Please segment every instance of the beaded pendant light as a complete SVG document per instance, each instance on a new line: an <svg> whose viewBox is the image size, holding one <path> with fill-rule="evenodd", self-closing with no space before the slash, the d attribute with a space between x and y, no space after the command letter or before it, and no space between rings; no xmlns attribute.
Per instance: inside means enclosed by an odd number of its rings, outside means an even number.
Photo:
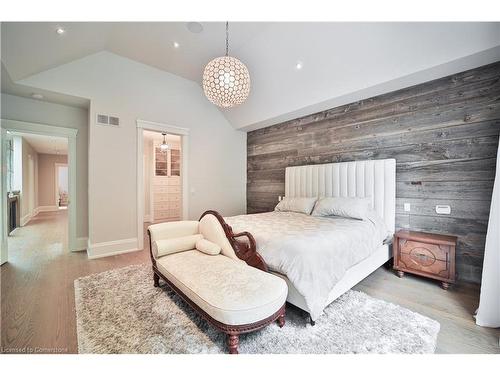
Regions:
<svg viewBox="0 0 500 375"><path fill-rule="evenodd" d="M214 59L208 63L204 70L203 77L203 87L205 94L210 101L216 105L223 108L228 108L236 106L244 102L248 97L250 90L250 77L248 69L241 61L234 57L228 56L229 48L229 29L228 22L226 22L226 52L225 56L219 57Z"/></svg>

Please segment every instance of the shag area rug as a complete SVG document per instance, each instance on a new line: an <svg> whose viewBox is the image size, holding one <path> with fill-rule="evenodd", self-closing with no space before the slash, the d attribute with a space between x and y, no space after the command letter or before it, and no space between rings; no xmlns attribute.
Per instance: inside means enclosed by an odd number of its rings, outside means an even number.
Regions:
<svg viewBox="0 0 500 375"><path fill-rule="evenodd" d="M76 305L78 345L79 353L226 353L226 337L203 320L182 300L165 286L158 288L153 287L151 266L146 264L140 264L83 277L74 281ZM262 330L240 336L239 353L434 353L440 326L438 322L394 304L373 298L361 292L349 291L328 306L314 326L309 325L304 312L287 304L286 325L280 329L277 324L272 324Z"/></svg>

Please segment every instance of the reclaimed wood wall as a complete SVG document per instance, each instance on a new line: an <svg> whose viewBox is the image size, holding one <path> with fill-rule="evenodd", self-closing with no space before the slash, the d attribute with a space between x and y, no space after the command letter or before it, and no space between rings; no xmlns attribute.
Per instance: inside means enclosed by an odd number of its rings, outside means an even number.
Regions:
<svg viewBox="0 0 500 375"><path fill-rule="evenodd" d="M396 227L402 228L408 225L415 230L458 235L459 240L457 251L457 271L459 279L480 282L486 231L488 220L500 129L500 62L375 97L250 132L247 138L247 213L272 211L280 195L284 195L285 167L289 166L372 159L393 158L397 160L397 192ZM438 215L435 211L435 204L451 204L451 215ZM411 203L411 216L402 210L404 201Z"/></svg>

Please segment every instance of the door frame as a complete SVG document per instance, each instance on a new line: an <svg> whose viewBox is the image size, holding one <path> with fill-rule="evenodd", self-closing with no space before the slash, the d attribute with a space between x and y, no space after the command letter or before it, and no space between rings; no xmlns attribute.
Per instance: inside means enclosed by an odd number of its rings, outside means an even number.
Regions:
<svg viewBox="0 0 500 375"><path fill-rule="evenodd" d="M189 129L145 120L137 119L137 196L137 249L141 251L144 247L144 178L143 170L144 160L143 152L144 142L143 131L148 130L167 133L180 136L181 138L181 167L182 181L182 219L187 220L189 216L189 194L188 163L189 141Z"/></svg>
<svg viewBox="0 0 500 375"><path fill-rule="evenodd" d="M55 164L54 162L55 176L55 193L56 205L58 209L60 208L58 203L59 197L58 191L59 179L59 168L62 167L67 167L68 169L68 190L69 190L69 168L67 163L62 163L56 162ZM68 197L68 203L71 199L71 197ZM69 191L68 191L68 195L69 195Z"/></svg>
<svg viewBox="0 0 500 375"><path fill-rule="evenodd" d="M1 172L0 191L1 195L0 202L0 264L3 264L7 262L8 255L7 242L8 233L7 200L7 161L6 163L7 150L6 141L13 138L7 133L6 129L0 128L0 164Z"/></svg>
<svg viewBox="0 0 500 375"><path fill-rule="evenodd" d="M77 172L76 147L76 138L78 130L73 128L61 127L43 124L4 119L0 119L0 123L2 131L2 139L3 137L3 132L9 131L43 135L52 136L63 137L68 139L68 187L70 198L68 205L68 251L79 251L76 233L76 218L77 214L76 199L76 176ZM2 216L5 221L7 213L6 206L3 198L7 196L5 174L2 172ZM7 245L7 239L4 233L4 229L7 223L2 223L2 248ZM4 150L5 146L2 141L2 157L4 154ZM2 170L4 167L5 161L2 159ZM8 251L6 246L6 252Z"/></svg>

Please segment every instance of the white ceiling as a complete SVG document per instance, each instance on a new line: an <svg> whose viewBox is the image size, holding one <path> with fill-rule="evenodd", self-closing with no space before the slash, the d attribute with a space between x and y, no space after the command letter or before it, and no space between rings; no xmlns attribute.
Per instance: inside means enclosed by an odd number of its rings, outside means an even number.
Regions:
<svg viewBox="0 0 500 375"><path fill-rule="evenodd" d="M14 83L10 77L3 63L1 65L1 92L7 94L29 98L33 99L33 94L39 94L43 96L43 98L34 100L42 100L47 102L60 104L82 108L89 108L89 100L68 95L30 87Z"/></svg>
<svg viewBox="0 0 500 375"><path fill-rule="evenodd" d="M117 54L161 69L194 81L201 82L201 71L207 62L225 53L225 24L221 22L203 22L203 32L197 34L189 31L185 22L131 22L111 23L89 22L63 23L31 22L2 23L2 59L11 77L15 81L102 50L107 50ZM257 23L230 23L230 52L236 53L240 47L265 30L271 24ZM67 32L59 36L55 31L61 25ZM178 49L173 47L174 40L180 44Z"/></svg>
<svg viewBox="0 0 500 375"><path fill-rule="evenodd" d="M68 143L67 138L25 133L15 132L11 134L20 136L26 140L32 147L37 153L46 154L55 154L66 155L68 152Z"/></svg>
<svg viewBox="0 0 500 375"><path fill-rule="evenodd" d="M236 23L230 23L230 53L241 59L249 67L252 83L251 94L247 101L239 107L223 111L226 118L237 129L250 130L387 92L500 60L500 23ZM178 75L200 83L204 65L211 59L224 53L225 23L202 23L204 30L197 35L187 30L186 23L94 23L2 23L2 61L14 81L102 50L106 50ZM62 37L55 33L56 26L63 26L67 31ZM295 70L296 61L303 62L303 69ZM179 48L172 47L174 40L180 44Z"/></svg>

